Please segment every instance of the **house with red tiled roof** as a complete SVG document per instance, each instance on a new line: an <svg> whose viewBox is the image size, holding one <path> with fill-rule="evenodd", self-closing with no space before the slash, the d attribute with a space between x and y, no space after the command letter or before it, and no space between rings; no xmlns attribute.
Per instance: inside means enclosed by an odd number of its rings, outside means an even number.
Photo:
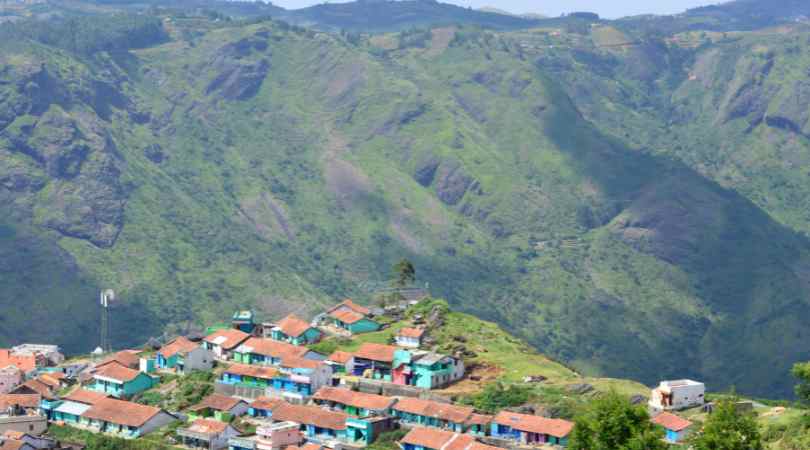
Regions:
<svg viewBox="0 0 810 450"><path fill-rule="evenodd" d="M400 440L400 447L404 450L504 450L498 447L487 445L477 441L474 436L466 434L461 434L450 431L421 427L414 427Z"/></svg>
<svg viewBox="0 0 810 450"><path fill-rule="evenodd" d="M82 413L78 426L96 432L103 432L127 438L136 438L169 424L178 418L158 408L127 401L110 398L105 398L95 403L88 409Z"/></svg>
<svg viewBox="0 0 810 450"><path fill-rule="evenodd" d="M402 423L426 427L432 427L445 429L456 432L465 432L467 423L471 418L474 412L472 407L461 406L416 398L401 398L392 408L393 413Z"/></svg>
<svg viewBox="0 0 810 450"><path fill-rule="evenodd" d="M313 326L309 323L293 314L284 318L271 328L271 338L275 340L289 343L295 345L306 345L318 342L322 336L322 332L317 328Z"/></svg>
<svg viewBox="0 0 810 450"><path fill-rule="evenodd" d="M357 334L376 331L380 329L380 324L372 319L368 308L359 305L348 299L327 310L325 320L331 325L339 329L345 330L352 334Z"/></svg>
<svg viewBox="0 0 810 450"><path fill-rule="evenodd" d="M42 399L41 395L35 393L27 394L13 394L4 394L0 395L0 414L4 414L12 416L31 415L38 415L40 412L40 404Z"/></svg>
<svg viewBox="0 0 810 450"><path fill-rule="evenodd" d="M533 415L521 414L508 411L502 411L494 417L491 426L491 436L496 438L509 439L525 445L548 444L566 446L568 441L568 437L574 426L573 422L560 419L552 419Z"/></svg>
<svg viewBox="0 0 810 450"><path fill-rule="evenodd" d="M488 436L490 432L491 424L495 416L473 413L464 425L467 433L478 436Z"/></svg>
<svg viewBox="0 0 810 450"><path fill-rule="evenodd" d="M215 393L208 396L196 405L192 406L189 410L189 420L193 421L200 418L212 418L219 421L230 422L232 418L241 416L247 413L249 407L247 402L241 399L221 394Z"/></svg>
<svg viewBox="0 0 810 450"><path fill-rule="evenodd" d="M160 348L156 353L155 360L155 364L158 369L167 370L174 370L179 373L187 373L196 370L207 371L213 368L214 360L214 356L213 352L186 338L181 336L176 338Z"/></svg>
<svg viewBox="0 0 810 450"><path fill-rule="evenodd" d="M286 402L281 399L262 396L254 400L249 406L248 413L251 417L264 418L272 417L272 413L277 407Z"/></svg>
<svg viewBox="0 0 810 450"><path fill-rule="evenodd" d="M315 404L344 412L354 417L382 416L390 414L392 406L397 402L396 398L361 392L340 388L326 386L321 388L313 395L312 399Z"/></svg>
<svg viewBox="0 0 810 450"><path fill-rule="evenodd" d="M271 367L242 364L232 364L223 371L217 383L239 387L265 390L272 387L273 378L277 376L279 372L277 368Z"/></svg>
<svg viewBox="0 0 810 450"><path fill-rule="evenodd" d="M325 443L339 441L355 446L369 445L378 433L389 430L393 427L393 417L378 417L362 418L352 417L342 412L327 410L317 406L299 405L284 403L274 409L271 419L274 422L292 422L299 423L306 439L312 442Z"/></svg>
<svg viewBox="0 0 810 450"><path fill-rule="evenodd" d="M358 350L353 353L353 358L346 367L347 373L352 375L392 382L399 384L407 384L405 377L397 377L395 380L394 370L398 368L402 368L407 366L411 360L411 356L409 352L392 346L373 343L364 343Z"/></svg>
<svg viewBox="0 0 810 450"><path fill-rule="evenodd" d="M80 422L81 415L89 409L93 405L109 397L106 393L82 389L78 389L58 400L41 402L42 407L50 421L71 424L76 424Z"/></svg>
<svg viewBox="0 0 810 450"><path fill-rule="evenodd" d="M140 357L139 355L140 351L134 350L122 350L111 355L95 366L98 369L112 363L117 363L125 367L136 370L139 369L140 363Z"/></svg>
<svg viewBox="0 0 810 450"><path fill-rule="evenodd" d="M271 339L253 337L248 339L234 350L232 358L236 362L245 364L266 365L278 366L284 358L292 356L305 357L314 353L305 347Z"/></svg>
<svg viewBox="0 0 810 450"><path fill-rule="evenodd" d="M419 348L422 344L422 339L425 333L423 328L404 327L398 331L395 338L397 346L408 348Z"/></svg>
<svg viewBox="0 0 810 450"><path fill-rule="evenodd" d="M347 366L353 358L353 354L349 352L341 351L336 351L329 355L324 362L332 367L333 374L338 374L345 373L347 369Z"/></svg>
<svg viewBox="0 0 810 450"><path fill-rule="evenodd" d="M213 450L223 449L227 448L229 439L237 436L241 433L228 423L216 420L208 419L195 419L189 427L177 429L176 433L180 438L182 444L188 447Z"/></svg>
<svg viewBox="0 0 810 450"><path fill-rule="evenodd" d="M692 429L693 422L668 412L663 412L652 418L652 422L657 425L662 427L665 431L665 440L670 443L674 444L684 442L688 437Z"/></svg>
<svg viewBox="0 0 810 450"><path fill-rule="evenodd" d="M217 358L228 359L236 348L249 339L250 335L240 330L231 328L232 329L221 329L214 332L204 338L202 344L203 348L212 351Z"/></svg>
<svg viewBox="0 0 810 450"><path fill-rule="evenodd" d="M94 372L91 384L89 384L88 389L98 392L104 393L116 398L129 398L146 390L149 389L155 385L156 380L145 373L124 366L116 362L111 362L99 368Z"/></svg>

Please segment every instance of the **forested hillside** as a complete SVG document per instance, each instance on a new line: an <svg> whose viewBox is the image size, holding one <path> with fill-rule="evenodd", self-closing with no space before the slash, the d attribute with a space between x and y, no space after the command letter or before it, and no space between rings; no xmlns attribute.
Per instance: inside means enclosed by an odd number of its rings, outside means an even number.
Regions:
<svg viewBox="0 0 810 450"><path fill-rule="evenodd" d="M0 188L2 273L0 335L5 343L37 338L57 341L71 351L86 351L96 346L97 289L113 287L121 300L113 311L115 341L137 344L152 336L217 322L238 307L251 307L271 319L293 310L305 315L340 296L369 299L369 287L386 283L390 266L404 256L415 262L419 281L464 311L498 322L542 350L584 371L652 382L664 377L701 377L716 391L733 385L743 393L789 396L791 383L784 375L794 361L810 358L806 349L810 268L806 196L808 116L802 104L810 30L792 19L777 27L750 31L690 31L696 11L677 19L671 34L651 33L643 19L609 22L577 17L542 20L527 28L448 25L373 33L319 31L264 17L269 10L284 16L303 13L230 5L232 18L214 1L211 9L133 5L57 3L12 9L13 22L0 26ZM39 16L51 7L55 17Z"/></svg>

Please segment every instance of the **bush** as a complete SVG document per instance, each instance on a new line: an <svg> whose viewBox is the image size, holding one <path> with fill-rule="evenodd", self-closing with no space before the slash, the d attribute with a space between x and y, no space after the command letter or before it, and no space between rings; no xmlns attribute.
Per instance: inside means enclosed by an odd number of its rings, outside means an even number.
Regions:
<svg viewBox="0 0 810 450"><path fill-rule="evenodd" d="M506 387L500 382L487 384L483 391L477 394L463 398L462 403L472 406L479 411L491 414L506 408L520 406L526 403L530 400L532 392L531 388L527 386L517 385L511 385Z"/></svg>

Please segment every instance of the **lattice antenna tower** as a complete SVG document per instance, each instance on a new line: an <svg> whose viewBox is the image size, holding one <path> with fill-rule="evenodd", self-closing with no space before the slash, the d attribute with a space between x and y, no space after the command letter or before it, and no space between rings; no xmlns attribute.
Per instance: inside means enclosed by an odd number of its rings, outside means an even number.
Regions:
<svg viewBox="0 0 810 450"><path fill-rule="evenodd" d="M108 289L100 293L101 316L100 337L100 348L106 352L111 352L111 345L109 335L110 331L109 310L110 304L115 298L114 290Z"/></svg>

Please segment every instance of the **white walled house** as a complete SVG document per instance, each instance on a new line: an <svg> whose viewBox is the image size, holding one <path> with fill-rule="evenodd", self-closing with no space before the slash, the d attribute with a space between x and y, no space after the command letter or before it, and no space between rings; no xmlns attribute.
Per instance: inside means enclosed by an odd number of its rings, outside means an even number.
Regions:
<svg viewBox="0 0 810 450"><path fill-rule="evenodd" d="M659 386L652 390L649 405L652 410L659 411L680 410L703 405L705 402L705 384L696 381L685 379L684 380L662 381Z"/></svg>
<svg viewBox="0 0 810 450"><path fill-rule="evenodd" d="M23 379L23 372L15 366L11 365L0 369L0 394L6 394L10 392L22 383Z"/></svg>
<svg viewBox="0 0 810 450"><path fill-rule="evenodd" d="M419 348L422 343L422 339L424 335L424 329L418 328L406 328L408 327L400 329L396 336L396 345L401 347L410 348Z"/></svg>

